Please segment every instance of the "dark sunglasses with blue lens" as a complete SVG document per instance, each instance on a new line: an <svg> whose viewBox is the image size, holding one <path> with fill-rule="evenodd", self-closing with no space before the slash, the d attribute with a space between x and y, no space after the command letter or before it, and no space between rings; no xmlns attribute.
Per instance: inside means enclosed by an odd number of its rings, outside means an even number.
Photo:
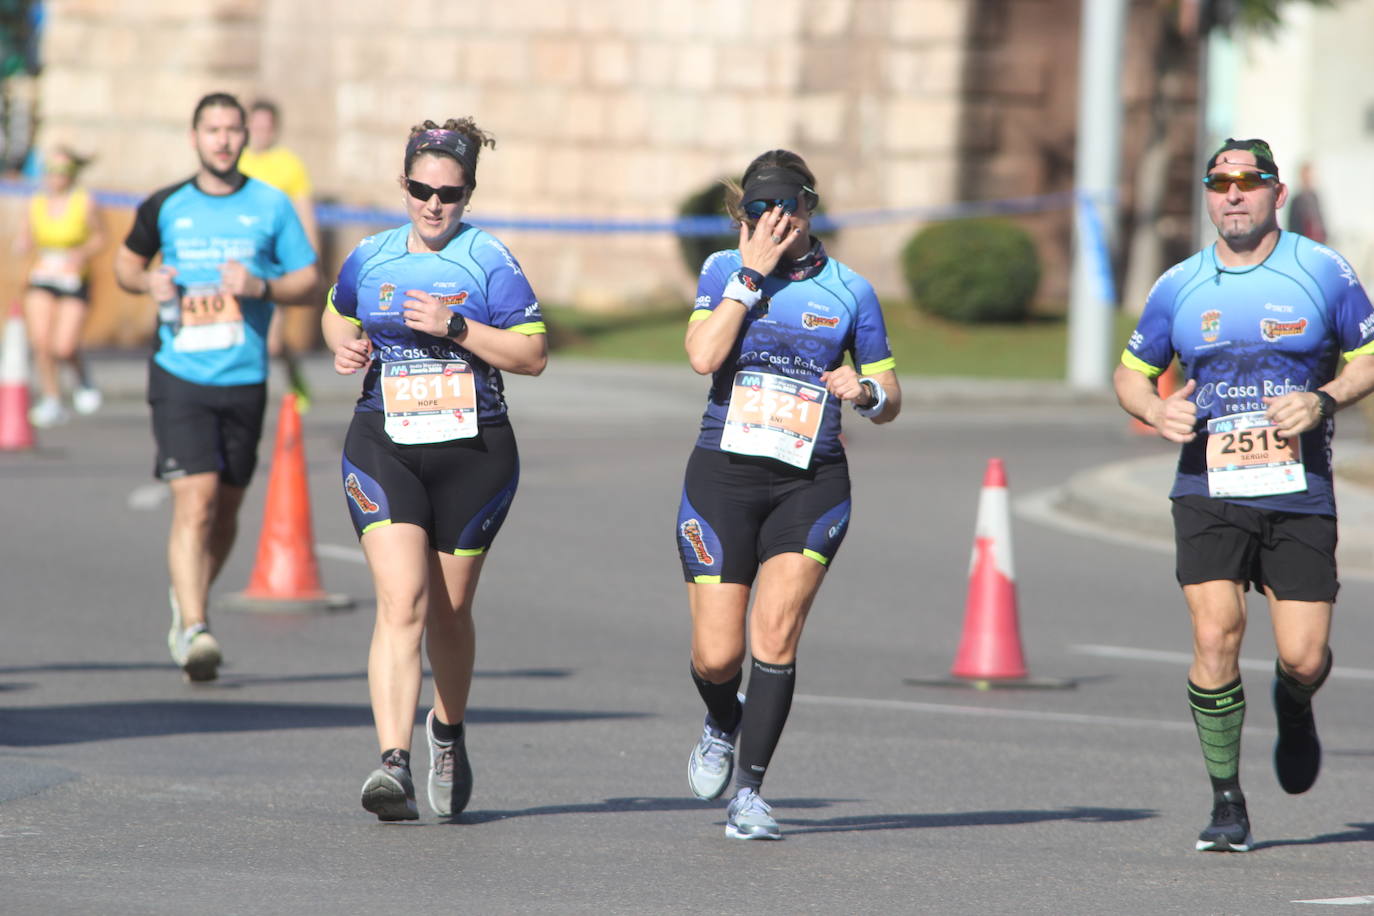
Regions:
<svg viewBox="0 0 1374 916"><path fill-rule="evenodd" d="M784 213L789 214L795 212L798 206L798 197L793 197L784 198L752 200L743 205L744 214L751 220L756 220L762 217L769 209L778 208ZM818 195L809 188L803 188L802 198L810 212L814 210L818 202Z"/></svg>

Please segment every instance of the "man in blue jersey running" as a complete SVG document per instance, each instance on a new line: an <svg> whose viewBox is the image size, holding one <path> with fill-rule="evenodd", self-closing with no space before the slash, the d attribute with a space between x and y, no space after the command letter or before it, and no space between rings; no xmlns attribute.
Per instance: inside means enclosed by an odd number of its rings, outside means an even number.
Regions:
<svg viewBox="0 0 1374 916"><path fill-rule="evenodd" d="M191 681L214 680L222 657L220 647L208 629L206 606L209 589L224 564L236 536L238 511L256 464L266 402L266 337L274 300L291 302L305 296L318 281L317 259L288 197L277 189L242 175L236 167L247 138L245 110L231 94L215 93L202 98L194 111L190 140L200 162L195 176L155 192L138 207L133 227L114 259L117 283L129 293L148 294L158 303L158 346L150 362L148 395L157 450L155 475L168 483L174 500L168 551L173 622L167 642L173 658Z"/></svg>
<svg viewBox="0 0 1374 916"><path fill-rule="evenodd" d="M1204 179L1207 211L1218 231L1217 242L1166 271L1155 284L1114 376L1115 391L1124 409L1182 447L1171 497L1177 548L1176 570L1192 619L1194 654L1187 690L1213 792L1212 819L1195 844L1201 851L1248 851L1254 843L1238 773L1245 700L1238 663L1246 619L1246 592L1252 584L1268 599L1278 653L1271 690L1279 729L1273 761L1280 786L1291 795L1307 791L1317 779L1321 753L1310 702L1331 671L1330 626L1338 584L1335 558L1336 522L1330 451L1334 413L1374 390L1374 308L1345 258L1301 234L1279 231L1276 214L1288 195L1267 142L1228 139L1209 160ZM1154 381L1177 355L1187 383L1165 399L1158 395Z"/></svg>

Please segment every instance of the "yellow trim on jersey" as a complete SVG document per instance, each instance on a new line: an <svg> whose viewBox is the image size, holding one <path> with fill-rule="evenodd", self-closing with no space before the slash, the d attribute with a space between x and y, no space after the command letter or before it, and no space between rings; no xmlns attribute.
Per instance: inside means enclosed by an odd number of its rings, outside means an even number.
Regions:
<svg viewBox="0 0 1374 916"><path fill-rule="evenodd" d="M689 317L689 324L700 320L704 320L710 317L712 310L708 309L695 309Z"/></svg>
<svg viewBox="0 0 1374 916"><path fill-rule="evenodd" d="M530 336L546 333L546 327L544 321L519 324L505 329Z"/></svg>
<svg viewBox="0 0 1374 916"><path fill-rule="evenodd" d="M369 524L363 528L361 534L365 534L375 529L391 525L392 521L389 519L385 519Z"/></svg>
<svg viewBox="0 0 1374 916"><path fill-rule="evenodd" d="M859 370L861 375L872 375L881 372L895 369L895 357L889 357L876 362L862 365Z"/></svg>
<svg viewBox="0 0 1374 916"><path fill-rule="evenodd" d="M721 582L721 578L718 574L714 576L695 576L693 580L695 584L718 584Z"/></svg>
<svg viewBox="0 0 1374 916"><path fill-rule="evenodd" d="M1138 358L1127 349L1122 352L1121 363L1126 367L1141 373L1151 380L1162 374L1164 368L1158 368L1151 365Z"/></svg>
<svg viewBox="0 0 1374 916"><path fill-rule="evenodd" d="M459 548L452 551L453 555L461 557L470 557L479 556L486 552L486 548L468 549Z"/></svg>
<svg viewBox="0 0 1374 916"><path fill-rule="evenodd" d="M1345 361L1349 362L1353 360L1358 356L1374 354L1374 341L1371 342L1357 349L1343 353L1342 355Z"/></svg>
<svg viewBox="0 0 1374 916"><path fill-rule="evenodd" d="M802 554L818 562L823 566L828 566L830 558L809 549L803 549Z"/></svg>
<svg viewBox="0 0 1374 916"><path fill-rule="evenodd" d="M362 321L354 317L345 316L340 313L335 306L334 301L334 287L331 287L327 300L326 307L330 312L360 328L362 327Z"/></svg>

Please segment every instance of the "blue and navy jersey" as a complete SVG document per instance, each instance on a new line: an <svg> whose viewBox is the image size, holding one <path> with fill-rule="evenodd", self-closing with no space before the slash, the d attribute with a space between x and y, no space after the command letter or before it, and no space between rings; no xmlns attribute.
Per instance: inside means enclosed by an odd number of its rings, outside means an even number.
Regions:
<svg viewBox="0 0 1374 916"><path fill-rule="evenodd" d="M1267 408L1262 398L1318 389L1336 376L1341 359L1374 352L1374 310L1353 269L1340 254L1297 233L1281 232L1276 248L1261 265L1227 268L1216 259L1214 244L1166 271L1151 290L1139 322L1121 358L1124 365L1154 378L1177 356L1186 379L1196 379L1197 439L1182 446L1173 496L1208 493L1206 473L1207 420ZM1272 510L1312 514L1335 514L1329 443L1335 426L1330 419L1301 436L1307 484L1305 492L1228 500Z"/></svg>
<svg viewBox="0 0 1374 916"><path fill-rule="evenodd" d="M269 280L313 264L317 259L289 198L276 188L246 177L238 189L227 195L211 195L200 190L192 179L158 190L140 204L124 246L150 261L160 250L164 264L175 268L177 285L182 294L201 288L219 288L221 266L230 259L242 262L251 273ZM244 297L238 301L244 317L243 342L227 348L178 353L173 347L174 327L160 324L154 360L169 373L196 384L222 386L263 383L267 376L267 331L274 305L268 300Z"/></svg>
<svg viewBox="0 0 1374 916"><path fill-rule="evenodd" d="M747 370L767 372L818 385L822 373L839 367L848 353L861 375L870 375L896 367L888 342L882 311L871 284L847 266L830 257L818 275L802 280L790 280L771 275L764 279L762 300L748 312L733 350L713 376L697 446L718 450L736 373ZM741 267L740 251L733 249L714 252L703 264L691 321L705 320L721 300L727 281ZM845 453L841 441L841 400L831 397L827 401L812 458L813 464L836 460Z"/></svg>
<svg viewBox="0 0 1374 916"><path fill-rule="evenodd" d="M478 423L485 425L505 422L506 410L501 373L454 341L415 331L405 326L401 309L408 290L424 290L447 304L451 310L485 325L530 335L546 333L539 302L518 263L500 240L466 222L445 248L438 252L408 252L409 224L364 239L347 258L329 295L328 308L362 328L373 345L373 360L366 373L356 411L381 411L383 406L380 384L381 363L414 359L463 359L471 366L477 395Z"/></svg>

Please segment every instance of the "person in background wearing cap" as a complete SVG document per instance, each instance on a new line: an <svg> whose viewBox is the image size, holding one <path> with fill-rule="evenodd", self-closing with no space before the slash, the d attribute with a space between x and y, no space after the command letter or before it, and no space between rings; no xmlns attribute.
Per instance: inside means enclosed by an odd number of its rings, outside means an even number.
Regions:
<svg viewBox="0 0 1374 916"><path fill-rule="evenodd" d="M1265 141L1228 139L1209 160L1204 178L1207 211L1219 234L1215 243L1166 271L1155 284L1114 376L1115 391L1124 409L1182 447L1172 492L1177 574L1191 617L1195 653L1186 688L1213 791L1212 819L1194 844L1197 850L1245 852L1253 845L1247 806L1239 782L1240 741L1246 703L1238 661L1246 622L1246 592L1252 583L1268 600L1278 652L1271 692L1279 727L1273 758L1279 783L1290 795L1305 792L1316 782L1321 760L1311 700L1331 672L1330 627L1338 585L1335 555L1337 532L1329 447L1335 413L1374 390L1374 309L1349 264L1338 254L1299 234L1279 230L1276 214L1289 195ZM1159 398L1154 380L1177 355L1187 382L1167 398Z"/></svg>
<svg viewBox="0 0 1374 916"><path fill-rule="evenodd" d="M319 250L319 238L312 193L312 184L305 165L297 154L279 143L280 115L278 107L274 102L260 98L251 103L248 116L249 140L240 158L239 169L243 174L267 183L283 191L291 199L312 246ZM309 407L309 392L296 355L286 342L283 328L284 312L274 311L268 334L268 357L281 360L286 369L288 384L298 397L298 405L303 412Z"/></svg>
<svg viewBox="0 0 1374 916"><path fill-rule="evenodd" d="M158 305L157 348L150 362L148 394L157 449L155 474L171 488L173 508L168 550L173 622L167 638L171 656L191 681L214 680L222 659L220 644L209 631L206 613L209 590L230 554L237 532L237 515L256 465L266 405L267 357L265 339L275 300L297 301L318 283L316 256L288 198L277 189L243 175L236 167L246 139L246 114L237 99L225 92L201 97L192 115L191 142L200 162L195 176L154 192L138 206L133 225L113 261L116 280L126 292L149 295Z"/></svg>
<svg viewBox="0 0 1374 916"><path fill-rule="evenodd" d="M688 787L701 800L720 798L735 772L736 792L727 808L726 836L741 839L780 839L781 831L759 789L787 719L794 690L797 650L805 620L850 521L850 480L840 432L843 403L874 423L888 423L899 414L901 395L880 305L869 282L829 255L809 230L818 201L814 176L801 157L784 149L760 154L744 172L742 185L727 181L727 210L740 223L739 248L714 252L704 263L684 342L691 367L713 380L697 443L688 461L676 529L692 617L691 676L707 710L703 732L688 758ZM747 639L751 660L747 703L739 696Z"/></svg>
<svg viewBox="0 0 1374 916"><path fill-rule="evenodd" d="M30 412L30 423L43 429L63 422L69 417L61 401L60 365L65 362L74 373L76 385L72 393L72 405L78 414L93 414L102 404L102 394L92 383L80 347L81 332L89 313L88 270L90 262L106 244L98 207L88 191L77 184L77 177L90 162L64 146L55 149L45 165L42 188L32 196L14 241L20 257L35 253L24 298L25 320L41 395Z"/></svg>
<svg viewBox="0 0 1374 916"><path fill-rule="evenodd" d="M434 814L449 818L465 808L473 788L463 725L473 671L475 644L472 604L485 557L506 517L519 481L518 453L503 394L502 371L538 376L547 363L546 333L539 304L519 264L499 240L461 219L477 180L479 150L495 143L469 118L438 124L430 120L411 129L398 182L410 223L364 239L347 258L328 297L322 329L340 375L365 370L362 389L343 448L342 473L346 503L374 579L377 607L368 665L369 688L382 762L362 785L362 806L383 821L417 819L418 813L410 765L412 729L422 685L421 642L425 641L434 683L434 703L425 720L429 760L427 797Z"/></svg>

